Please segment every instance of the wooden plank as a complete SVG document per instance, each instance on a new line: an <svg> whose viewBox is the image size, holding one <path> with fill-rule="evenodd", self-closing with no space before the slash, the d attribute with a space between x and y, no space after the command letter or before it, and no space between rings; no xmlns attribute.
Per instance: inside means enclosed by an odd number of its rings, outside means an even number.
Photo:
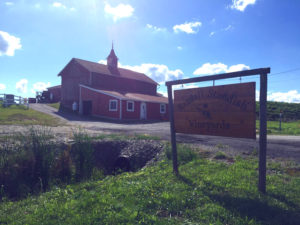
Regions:
<svg viewBox="0 0 300 225"><path fill-rule="evenodd" d="M217 86L211 87L178 90L174 92L174 111L175 131L178 133L186 133L208 135L256 139L255 128L255 82L250 83L247 83Z"/></svg>
<svg viewBox="0 0 300 225"><path fill-rule="evenodd" d="M261 74L260 77L260 112L259 110L260 116L260 125L259 146L259 177L258 188L260 192L265 193L266 191L266 160L267 140L267 74Z"/></svg>
<svg viewBox="0 0 300 225"><path fill-rule="evenodd" d="M174 121L174 117L173 102L172 90L172 86L169 86L167 87L168 91L168 96L169 110L170 128L171 137L172 153L173 168L173 172L177 175L179 174L178 170L177 153L176 138Z"/></svg>
<svg viewBox="0 0 300 225"><path fill-rule="evenodd" d="M207 81L225 79L239 77L248 76L252 76L258 74L266 74L270 73L270 68L261 68L257 69L247 70L242 71L227 73L222 74L214 75L199 77L192 78L179 80L165 82L166 86L181 84L191 83Z"/></svg>

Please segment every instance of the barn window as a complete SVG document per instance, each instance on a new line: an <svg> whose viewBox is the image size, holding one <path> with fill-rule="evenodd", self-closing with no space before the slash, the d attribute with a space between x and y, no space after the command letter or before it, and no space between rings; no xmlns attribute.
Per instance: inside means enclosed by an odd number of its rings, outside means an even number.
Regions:
<svg viewBox="0 0 300 225"><path fill-rule="evenodd" d="M160 113L166 113L166 104L160 104Z"/></svg>
<svg viewBox="0 0 300 225"><path fill-rule="evenodd" d="M127 111L134 112L134 101L127 101Z"/></svg>
<svg viewBox="0 0 300 225"><path fill-rule="evenodd" d="M117 111L117 100L109 100L109 111Z"/></svg>

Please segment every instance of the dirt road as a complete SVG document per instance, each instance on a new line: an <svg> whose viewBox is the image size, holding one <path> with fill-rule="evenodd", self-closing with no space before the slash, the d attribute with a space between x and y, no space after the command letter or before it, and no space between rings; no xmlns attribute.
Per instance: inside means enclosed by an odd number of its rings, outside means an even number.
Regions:
<svg viewBox="0 0 300 225"><path fill-rule="evenodd" d="M30 107L34 109L54 116L63 121L66 125L64 126L51 128L52 130L57 136L62 137L70 136L72 133L72 129L79 127L84 128L87 132L95 134L108 133L142 134L146 134L158 136L165 140L170 140L170 129L169 122L141 123L121 123L117 121L111 121L97 120L93 118L80 117L79 115L62 113L53 108L43 104L31 104ZM177 142L189 144L211 151L222 151L229 155L244 154L254 154L258 152L258 136L256 140L220 137L196 135L177 134ZM300 136L282 136L268 135L267 156L271 159L281 159L293 160L300 164ZM1 130L4 130L9 133L17 129L25 129L17 126L0 126Z"/></svg>

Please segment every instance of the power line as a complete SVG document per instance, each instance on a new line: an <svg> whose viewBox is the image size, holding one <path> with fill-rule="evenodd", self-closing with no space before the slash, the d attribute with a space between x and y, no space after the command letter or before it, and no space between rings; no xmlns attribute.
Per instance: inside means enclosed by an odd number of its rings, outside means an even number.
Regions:
<svg viewBox="0 0 300 225"><path fill-rule="evenodd" d="M294 68L296 69L291 69L289 70L276 73L272 73L269 75L273 75L271 76L276 75L283 74L292 72L297 71L299 71L300 69L300 68Z"/></svg>

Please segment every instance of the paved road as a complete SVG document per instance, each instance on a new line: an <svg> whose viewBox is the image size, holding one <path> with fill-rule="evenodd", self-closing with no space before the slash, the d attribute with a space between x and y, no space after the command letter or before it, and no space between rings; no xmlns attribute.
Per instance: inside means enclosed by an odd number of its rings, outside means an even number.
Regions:
<svg viewBox="0 0 300 225"><path fill-rule="evenodd" d="M30 107L34 109L54 116L63 121L67 126L56 129L64 129L68 132L68 127L81 127L92 133L113 133L117 132L121 133L140 134L146 134L158 136L166 140L170 140L170 131L169 122L141 123L121 123L117 121L110 121L98 120L91 118L87 118L72 114L61 113L53 108L43 104L31 104ZM196 135L177 134L177 141L181 143L193 144L193 145L214 151L223 151L229 154L250 154L258 151L258 137L257 140L220 137ZM300 164L300 136L282 136L268 135L268 147L267 156L270 158L281 158L294 160ZM57 133L64 133L58 130Z"/></svg>

